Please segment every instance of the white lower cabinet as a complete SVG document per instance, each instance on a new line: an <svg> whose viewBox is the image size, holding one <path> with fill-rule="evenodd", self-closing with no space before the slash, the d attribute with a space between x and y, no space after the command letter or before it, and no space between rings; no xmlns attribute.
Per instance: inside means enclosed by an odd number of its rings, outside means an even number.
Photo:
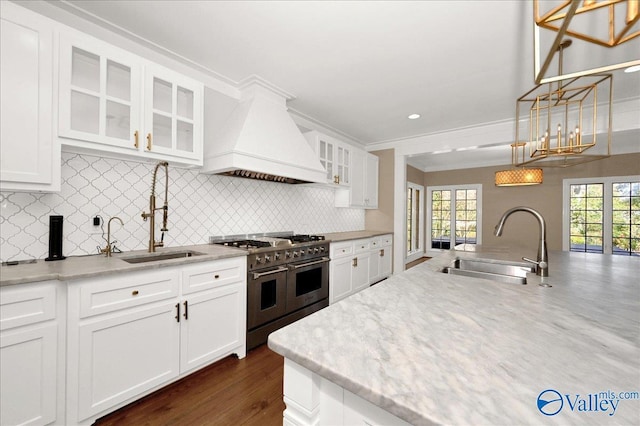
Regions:
<svg viewBox="0 0 640 426"><path fill-rule="evenodd" d="M369 238L365 240L357 240L353 242L354 246L354 261L352 267L351 276L353 292L356 293L370 286L369 273L371 257L370 250L370 243Z"/></svg>
<svg viewBox="0 0 640 426"><path fill-rule="evenodd" d="M331 243L330 248L330 271L329 296L331 304L360 291L381 280L391 275L391 257L392 235L388 234L382 236Z"/></svg>
<svg viewBox="0 0 640 426"><path fill-rule="evenodd" d="M393 240L391 234L380 236L372 239L371 246L370 277L369 277L372 284L386 278L392 274L392 244Z"/></svg>
<svg viewBox="0 0 640 426"><path fill-rule="evenodd" d="M64 397L63 365L61 360L64 356L63 347L59 342L63 337L64 330L60 325L57 315L59 300L57 296L58 286L57 280L38 283L10 286L0 288L0 425L44 425L64 422L64 409L58 409Z"/></svg>
<svg viewBox="0 0 640 426"><path fill-rule="evenodd" d="M332 254L330 264L330 283L329 290L330 303L333 303L352 294L352 285L351 272L353 260L351 256L347 257L335 258Z"/></svg>
<svg viewBox="0 0 640 426"><path fill-rule="evenodd" d="M67 369L67 421L72 424L87 424L102 416L202 367L235 352L241 358L245 357L246 279L246 260L242 257L181 266L169 267L69 282Z"/></svg>
<svg viewBox="0 0 640 426"><path fill-rule="evenodd" d="M78 356L77 372L78 420L89 418L118 404L177 377L179 373L179 338L180 324L175 321L176 308L172 301L128 310L120 314L88 321L79 327L77 344Z"/></svg>
<svg viewBox="0 0 640 426"><path fill-rule="evenodd" d="M238 348L243 347L245 343L245 326L244 317L240 317L239 313L246 302L241 282L227 287L197 294L182 302L183 308L180 339L181 353L180 369L182 373L190 371L207 363L221 358L231 353L237 352ZM237 353L240 358L244 357L244 348L241 353Z"/></svg>

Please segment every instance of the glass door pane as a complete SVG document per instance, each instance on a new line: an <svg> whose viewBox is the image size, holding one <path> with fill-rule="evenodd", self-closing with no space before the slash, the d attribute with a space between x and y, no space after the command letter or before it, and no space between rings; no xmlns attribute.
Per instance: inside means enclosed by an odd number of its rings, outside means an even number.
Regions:
<svg viewBox="0 0 640 426"><path fill-rule="evenodd" d="M177 87L176 102L176 112L177 116L176 123L176 147L178 150L192 153L194 152L194 128L193 130L194 93L190 90L179 86Z"/></svg>
<svg viewBox="0 0 640 426"><path fill-rule="evenodd" d="M587 184L571 185L570 190L570 212L571 222L570 229L570 251L577 251L603 253L603 214L604 199L603 184L597 183L592 184Z"/></svg>
<svg viewBox="0 0 640 426"><path fill-rule="evenodd" d="M171 149L173 137L173 87L172 83L154 77L153 84L153 106L154 110L153 117L153 126L152 130L153 146L156 146Z"/></svg>
<svg viewBox="0 0 640 426"><path fill-rule="evenodd" d="M128 67L111 60L107 60L106 71L106 93L107 95L105 128L106 136L125 140L129 140L133 132L131 128L131 107L130 103L131 97L131 69Z"/></svg>
<svg viewBox="0 0 640 426"><path fill-rule="evenodd" d="M131 69L124 65L118 63L111 60L107 60L107 68L106 72L107 76L107 96L129 102L131 99Z"/></svg>
<svg viewBox="0 0 640 426"><path fill-rule="evenodd" d="M171 148L172 144L172 118L164 115L154 112L153 117L153 127L152 140L153 146L158 146L167 148Z"/></svg>
<svg viewBox="0 0 640 426"><path fill-rule="evenodd" d="M72 51L70 107L71 120L70 125L70 129L88 133L98 134L100 127L100 57L96 55L73 46Z"/></svg>
<svg viewBox="0 0 640 426"><path fill-rule="evenodd" d="M127 105L111 101L107 101L106 106L106 136L125 140L129 140L132 133L130 119L130 107Z"/></svg>
<svg viewBox="0 0 640 426"><path fill-rule="evenodd" d="M193 124L177 120L177 149L183 151L190 152L194 152L193 129Z"/></svg>
<svg viewBox="0 0 640 426"><path fill-rule="evenodd" d="M173 105L172 92L172 84L158 78L154 78L153 85L153 108L168 114L172 114L173 112L172 103Z"/></svg>
<svg viewBox="0 0 640 426"><path fill-rule="evenodd" d="M70 126L72 130L89 133L98 134L99 130L100 103L98 97L86 94L78 91L72 90L70 100L71 103L70 108Z"/></svg>
<svg viewBox="0 0 640 426"><path fill-rule="evenodd" d="M72 69L71 84L79 88L96 93L97 95L100 91L100 58L99 56L73 46L72 51Z"/></svg>
<svg viewBox="0 0 640 426"><path fill-rule="evenodd" d="M182 87L177 87L177 115L182 118L193 120L194 93L190 90Z"/></svg>

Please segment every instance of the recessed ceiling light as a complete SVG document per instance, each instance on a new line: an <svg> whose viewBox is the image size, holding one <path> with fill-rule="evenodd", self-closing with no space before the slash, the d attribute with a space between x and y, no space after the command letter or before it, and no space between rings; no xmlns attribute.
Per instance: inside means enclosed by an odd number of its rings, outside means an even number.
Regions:
<svg viewBox="0 0 640 426"><path fill-rule="evenodd" d="M416 113L412 113L414 114L410 114L407 118L413 120L417 119L421 117L421 115Z"/></svg>
<svg viewBox="0 0 640 426"><path fill-rule="evenodd" d="M625 73L631 73L640 71L640 65L637 65L629 67L624 70Z"/></svg>

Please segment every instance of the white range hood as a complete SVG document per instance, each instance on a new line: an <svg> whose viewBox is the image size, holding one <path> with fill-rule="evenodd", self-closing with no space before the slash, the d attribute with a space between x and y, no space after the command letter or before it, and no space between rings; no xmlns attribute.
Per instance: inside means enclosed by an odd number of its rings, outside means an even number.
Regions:
<svg viewBox="0 0 640 426"><path fill-rule="evenodd" d="M326 183L326 173L317 156L296 125L287 111L286 102L287 97L268 86L260 80L253 79L241 88L242 94L239 104L235 108L219 136L205 141L203 172L290 183Z"/></svg>

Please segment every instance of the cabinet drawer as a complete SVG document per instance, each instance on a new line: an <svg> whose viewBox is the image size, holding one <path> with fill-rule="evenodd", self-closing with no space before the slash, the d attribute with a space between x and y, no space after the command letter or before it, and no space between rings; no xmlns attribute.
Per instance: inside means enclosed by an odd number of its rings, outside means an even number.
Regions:
<svg viewBox="0 0 640 426"><path fill-rule="evenodd" d="M386 235L384 235L380 237L379 236L380 245L381 247L390 246L392 245L393 239L392 235L390 234Z"/></svg>
<svg viewBox="0 0 640 426"><path fill-rule="evenodd" d="M4 287L0 288L0 330L4 330L16 327L54 319L56 315L56 293L57 281L47 281L38 283L19 285Z"/></svg>
<svg viewBox="0 0 640 426"><path fill-rule="evenodd" d="M371 240L369 239L360 239L362 240L357 240L353 241L354 251L354 253L359 253L369 251L371 247Z"/></svg>
<svg viewBox="0 0 640 426"><path fill-rule="evenodd" d="M180 277L180 268L161 268L150 272L146 271L127 274L116 274L109 277L80 281L80 314L81 318L145 304L178 296Z"/></svg>
<svg viewBox="0 0 640 426"><path fill-rule="evenodd" d="M350 255L353 253L353 241L346 241L348 242L332 243L330 245L330 256L332 259Z"/></svg>
<svg viewBox="0 0 640 426"><path fill-rule="evenodd" d="M239 282L244 282L246 278L246 257L237 257L239 258L226 259L212 262L208 262L184 267L182 274L183 281L182 290L182 294L188 294L199 291L206 290Z"/></svg>

